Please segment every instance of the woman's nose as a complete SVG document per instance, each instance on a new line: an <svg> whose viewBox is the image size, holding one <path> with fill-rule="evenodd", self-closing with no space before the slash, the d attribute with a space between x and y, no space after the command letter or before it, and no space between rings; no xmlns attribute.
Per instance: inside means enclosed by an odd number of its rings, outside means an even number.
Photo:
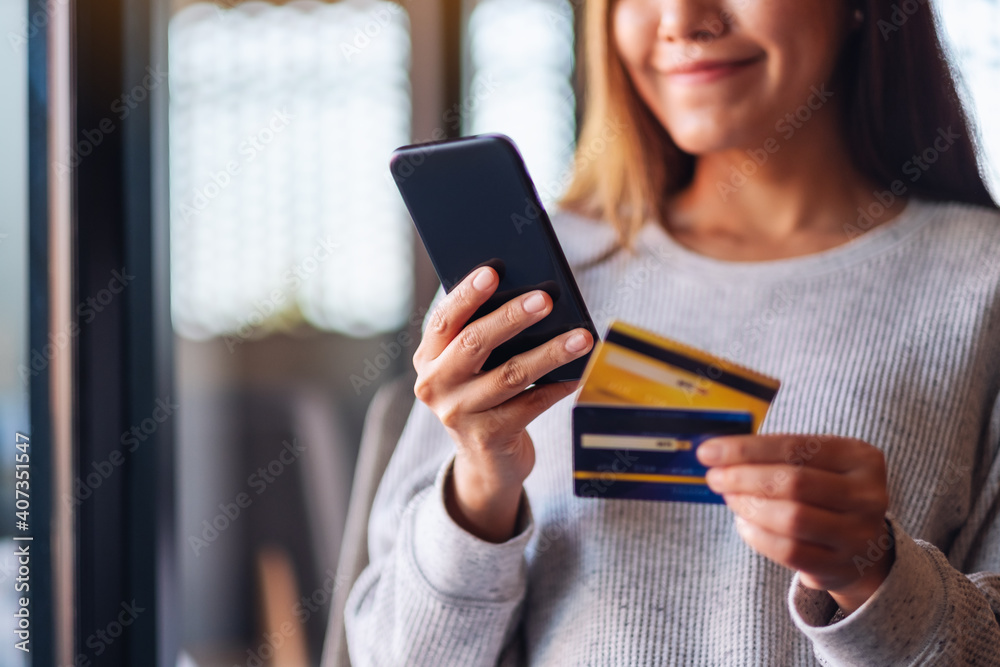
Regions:
<svg viewBox="0 0 1000 667"><path fill-rule="evenodd" d="M671 42L686 42L710 40L720 37L725 33L732 18L732 13L726 8L726 3L715 0L660 0L659 20L656 38Z"/></svg>

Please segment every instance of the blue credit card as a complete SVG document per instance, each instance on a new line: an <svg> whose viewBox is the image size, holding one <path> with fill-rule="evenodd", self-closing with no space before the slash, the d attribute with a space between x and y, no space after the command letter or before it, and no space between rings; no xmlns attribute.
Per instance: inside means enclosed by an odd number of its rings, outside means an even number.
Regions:
<svg viewBox="0 0 1000 667"><path fill-rule="evenodd" d="M723 498L709 489L705 480L707 469L698 462L695 453L701 442L715 436L753 433L753 414L745 411L695 410L587 405L578 405L573 408L573 432L574 494L581 497L655 500L722 504Z"/></svg>

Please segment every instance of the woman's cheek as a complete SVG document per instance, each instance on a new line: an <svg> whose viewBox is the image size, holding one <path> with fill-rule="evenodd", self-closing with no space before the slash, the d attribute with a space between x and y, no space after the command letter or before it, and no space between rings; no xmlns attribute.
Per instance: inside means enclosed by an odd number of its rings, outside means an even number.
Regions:
<svg viewBox="0 0 1000 667"><path fill-rule="evenodd" d="M612 35L617 49L622 59L630 66L639 66L653 48L656 35L656 15L647 8L638 7L630 3L620 3L614 10L612 17L613 25Z"/></svg>

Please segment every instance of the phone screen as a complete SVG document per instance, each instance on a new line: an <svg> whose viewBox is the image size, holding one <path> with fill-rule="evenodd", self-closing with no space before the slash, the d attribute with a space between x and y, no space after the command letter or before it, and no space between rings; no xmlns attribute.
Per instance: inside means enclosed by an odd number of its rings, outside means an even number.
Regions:
<svg viewBox="0 0 1000 667"><path fill-rule="evenodd" d="M482 369L488 370L571 329L582 327L590 330L596 341L598 336L549 221L513 142L502 135L481 135L475 137L404 147L392 153L391 171L444 289L448 292L473 270L487 263L497 269L501 279L495 295L469 320L473 321L519 295L535 289L547 291L553 299L553 310L548 316L493 351ZM579 379L586 363L586 355L547 374L538 383Z"/></svg>

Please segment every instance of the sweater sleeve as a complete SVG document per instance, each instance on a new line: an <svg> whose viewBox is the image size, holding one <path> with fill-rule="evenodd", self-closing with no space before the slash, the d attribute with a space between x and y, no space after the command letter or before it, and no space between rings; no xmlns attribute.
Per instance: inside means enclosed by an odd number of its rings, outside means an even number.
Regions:
<svg viewBox="0 0 1000 667"><path fill-rule="evenodd" d="M829 623L838 606L827 592L805 588L795 574L789 594L789 607L794 622L812 643L817 658L826 665L1000 665L1000 453L1000 400L996 402L992 413L982 469L986 471L970 514L947 555L930 543L909 536L894 518L888 517L895 541L895 560L886 580L865 604L844 619Z"/></svg>
<svg viewBox="0 0 1000 667"><path fill-rule="evenodd" d="M374 665L408 666L495 665L516 653L517 629L527 585L525 550L534 528L527 496L522 492L515 537L499 545L483 541L457 525L445 508L443 490L454 460L454 445L430 409L418 401L414 406L376 494L369 522L369 563L350 591L345 610L345 624L350 658L355 667Z"/></svg>

